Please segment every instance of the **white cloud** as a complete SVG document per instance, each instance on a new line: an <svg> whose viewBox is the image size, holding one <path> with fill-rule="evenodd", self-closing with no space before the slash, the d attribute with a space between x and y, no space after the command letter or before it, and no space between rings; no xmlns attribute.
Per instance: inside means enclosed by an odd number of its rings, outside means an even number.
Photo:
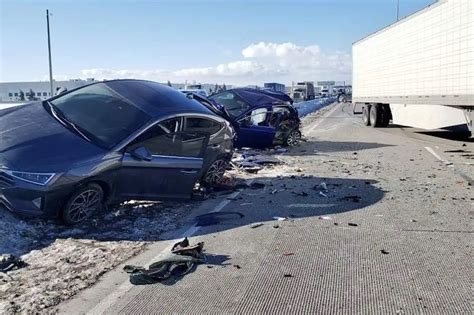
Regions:
<svg viewBox="0 0 474 315"><path fill-rule="evenodd" d="M331 53L324 52L318 45L300 46L293 43L261 43L252 44L242 50L243 60L239 60L208 67L188 68L176 70L165 70L161 69L153 70L107 69L102 68L86 69L81 72L81 77L93 77L97 79L132 78L137 78L164 81L181 82L185 80L203 82L225 82L233 84L260 84L266 81L278 81L288 84L292 81L311 80L350 80L351 66L351 58L350 54L338 51Z"/></svg>

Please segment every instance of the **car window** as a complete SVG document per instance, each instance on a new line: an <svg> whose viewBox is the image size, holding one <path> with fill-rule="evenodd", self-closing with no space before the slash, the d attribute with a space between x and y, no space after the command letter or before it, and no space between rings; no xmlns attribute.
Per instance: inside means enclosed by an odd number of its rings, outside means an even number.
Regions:
<svg viewBox="0 0 474 315"><path fill-rule="evenodd" d="M269 111L267 108L259 108L254 110L247 115L239 121L242 126L250 127L251 126L267 126L267 118Z"/></svg>
<svg viewBox="0 0 474 315"><path fill-rule="evenodd" d="M216 133L222 128L222 124L214 120L204 118L194 117L188 117L187 119L186 117L186 122L185 131L194 132L198 132L206 134L212 135Z"/></svg>
<svg viewBox="0 0 474 315"><path fill-rule="evenodd" d="M250 108L249 105L238 96L232 92L224 92L210 97L217 102L223 105L231 117L234 118L239 116L245 112Z"/></svg>
<svg viewBox="0 0 474 315"><path fill-rule="evenodd" d="M181 118L173 118L164 121L157 124L141 135L127 147L127 151L131 151L138 147L143 146L153 155L158 155L186 157L199 157L202 155L203 149L207 144L208 136L195 132L181 131Z"/></svg>
<svg viewBox="0 0 474 315"><path fill-rule="evenodd" d="M182 118L178 117L169 119L159 122L136 138L131 144L131 145L142 142L155 137L172 133L175 133L181 130L181 124Z"/></svg>
<svg viewBox="0 0 474 315"><path fill-rule="evenodd" d="M137 107L125 100L109 88L102 83L87 86L58 97L50 102L55 110L62 115L64 119L71 123L92 138L99 145L110 149L147 123L152 118Z"/></svg>

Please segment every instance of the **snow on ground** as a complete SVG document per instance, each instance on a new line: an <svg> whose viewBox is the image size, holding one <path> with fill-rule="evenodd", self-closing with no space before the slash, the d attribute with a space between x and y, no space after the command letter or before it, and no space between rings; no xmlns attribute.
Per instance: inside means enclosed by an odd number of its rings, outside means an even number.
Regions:
<svg viewBox="0 0 474 315"><path fill-rule="evenodd" d="M301 118L322 108L329 105L335 101L335 97L331 97L329 98L322 98L296 103L293 105L297 108L299 117Z"/></svg>
<svg viewBox="0 0 474 315"><path fill-rule="evenodd" d="M159 235L164 231L175 229L179 218L188 214L194 204L165 204L153 202L131 202L107 213L101 213L88 222L74 227L61 226L57 221L33 220L23 220L14 216L4 209L0 209L0 254L9 253L19 256L27 263L27 267L4 274L0 273L0 314L6 313L27 312L36 313L55 305L94 283L104 273L129 258L143 251L150 242L159 240Z"/></svg>
<svg viewBox="0 0 474 315"><path fill-rule="evenodd" d="M137 201L131 201L117 208L108 210L98 214L87 222L73 227L66 227L53 220L32 219L28 220L21 219L0 208L0 254L13 254L22 258L29 266L0 275L0 314L19 313L40 313L51 312L51 307L56 305L95 283L102 274L146 249L147 245L159 239L159 235L165 231L176 229L178 220L191 212L198 202L190 201L183 203L168 203ZM287 163L282 165L268 166L254 175L239 171L231 171L228 175L240 179L246 179L267 177L272 178L278 175L297 174L303 175L302 170L297 169L291 154L279 153L272 149L261 153L274 155ZM325 108L303 119L303 126L308 124L326 110ZM315 105L305 105L305 109L310 107Z"/></svg>

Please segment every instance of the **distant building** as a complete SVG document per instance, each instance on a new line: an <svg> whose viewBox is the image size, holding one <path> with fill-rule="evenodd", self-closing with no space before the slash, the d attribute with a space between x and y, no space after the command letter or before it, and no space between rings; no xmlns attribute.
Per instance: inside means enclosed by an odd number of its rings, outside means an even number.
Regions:
<svg viewBox="0 0 474 315"><path fill-rule="evenodd" d="M49 81L39 81L35 82L0 82L0 102L12 102L27 101L32 99L39 100L44 100L52 97L50 90L50 85ZM70 90L96 81L92 78L86 80L76 79L65 81L53 81L53 87L54 93L63 88ZM22 91L24 99L22 101L21 97ZM33 95L29 95L32 91Z"/></svg>
<svg viewBox="0 0 474 315"><path fill-rule="evenodd" d="M286 92L286 88L284 84L276 83L264 83L264 88L267 89L271 90L275 92L281 92L285 93Z"/></svg>

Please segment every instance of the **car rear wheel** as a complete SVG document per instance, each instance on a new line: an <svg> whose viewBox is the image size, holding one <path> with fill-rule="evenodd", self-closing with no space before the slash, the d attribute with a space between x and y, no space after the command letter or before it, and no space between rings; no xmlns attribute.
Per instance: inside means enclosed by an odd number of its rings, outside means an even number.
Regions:
<svg viewBox="0 0 474 315"><path fill-rule="evenodd" d="M91 217L93 213L102 209L104 196L102 188L96 184L90 184L84 187L83 187L78 190L71 196L62 212L62 218L64 222L68 225L73 225L82 222Z"/></svg>
<svg viewBox="0 0 474 315"><path fill-rule="evenodd" d="M300 143L301 137L301 133L298 129L291 131L287 137L285 144L288 146L295 146Z"/></svg>
<svg viewBox="0 0 474 315"><path fill-rule="evenodd" d="M213 185L223 178L223 177L228 165L228 161L223 158L219 158L216 160L211 164L203 178L203 183L210 185Z"/></svg>

